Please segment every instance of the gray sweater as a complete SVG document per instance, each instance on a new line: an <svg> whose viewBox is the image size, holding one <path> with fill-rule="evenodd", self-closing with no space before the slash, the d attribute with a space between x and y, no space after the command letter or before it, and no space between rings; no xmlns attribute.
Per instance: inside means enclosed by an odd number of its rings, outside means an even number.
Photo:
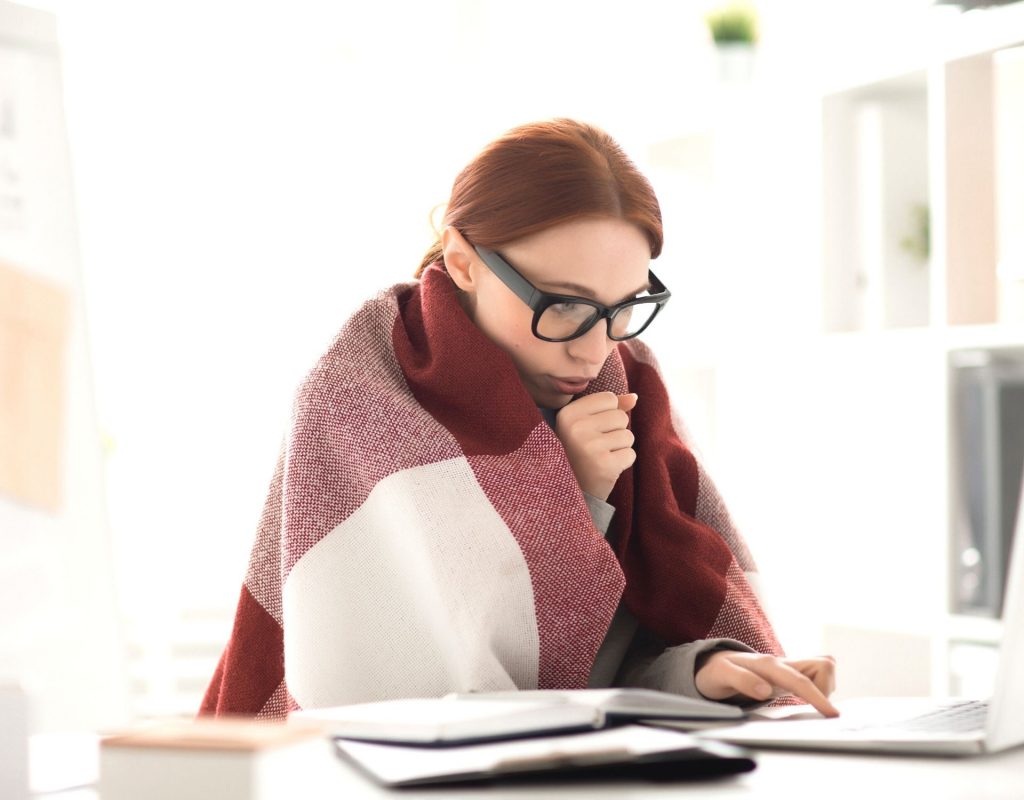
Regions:
<svg viewBox="0 0 1024 800"><path fill-rule="evenodd" d="M592 689L614 686L628 686L659 690L696 698L703 698L695 684L696 663L700 656L721 650L754 651L742 642L730 639L704 639L668 648L649 632L642 628L624 603L620 603L593 664L588 684ZM607 537L610 523L615 509L610 504L584 493L595 527Z"/></svg>
<svg viewBox="0 0 1024 800"><path fill-rule="evenodd" d="M641 625L621 601L597 654L589 677L588 686L592 688L623 686L653 689L703 699L695 684L696 662L700 656L721 650L753 652L751 648L741 642L730 639L704 639L668 648ZM585 499L595 527L607 538L615 507L584 492ZM554 429L557 411L540 407L544 420Z"/></svg>

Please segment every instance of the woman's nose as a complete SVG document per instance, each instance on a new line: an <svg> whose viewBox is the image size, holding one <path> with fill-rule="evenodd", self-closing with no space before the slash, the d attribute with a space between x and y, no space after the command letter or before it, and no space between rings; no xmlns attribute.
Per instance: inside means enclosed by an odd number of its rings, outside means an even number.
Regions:
<svg viewBox="0 0 1024 800"><path fill-rule="evenodd" d="M602 319L597 322L587 333L567 343L569 355L575 359L581 360L590 364L599 365L604 363L614 342L608 338L606 321Z"/></svg>

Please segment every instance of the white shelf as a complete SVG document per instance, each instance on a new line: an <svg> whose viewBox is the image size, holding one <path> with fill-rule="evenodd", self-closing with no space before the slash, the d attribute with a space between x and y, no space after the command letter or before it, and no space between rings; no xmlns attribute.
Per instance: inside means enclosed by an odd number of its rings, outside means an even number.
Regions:
<svg viewBox="0 0 1024 800"><path fill-rule="evenodd" d="M921 70L824 98L823 114L823 170L824 322L827 332L922 326L929 323L930 272L927 232L922 215L928 215L930 188L928 149L928 75Z"/></svg>
<svg viewBox="0 0 1024 800"><path fill-rule="evenodd" d="M822 89L824 94L838 94L889 81L895 76L928 70L931 66L1013 46L1021 42L1024 29L1024 2L1006 6L962 13L951 7L933 9L931 16L922 17L916 35L902 38L895 47L886 52L874 52L871 58L859 58L853 63L828 77Z"/></svg>
<svg viewBox="0 0 1024 800"><path fill-rule="evenodd" d="M964 615L949 615L946 620L945 637L952 642L963 642L987 645L997 645L1002 639L1003 628L1001 620L983 617Z"/></svg>
<svg viewBox="0 0 1024 800"><path fill-rule="evenodd" d="M908 468L932 458L926 473L916 475L916 500L930 532L916 538L922 553L916 565L921 574L914 590L930 597L929 610L904 611L897 626L915 615L932 641L932 686L939 693L983 685L1002 631L999 619L947 613L952 606L954 522L959 517L961 458L957 451L952 352L970 349L1024 353L1024 316L1008 317L1013 308L996 273L1000 258L1024 226L1024 159L1019 156L1024 106L1024 13L1024 2L982 13L946 14L896 57L882 58L875 68L833 84L822 100L822 320L824 352L866 381L914 396L915 419L908 414L910 404L893 400L888 418L878 404L876 426L890 432L885 457ZM930 229L925 239L913 228L915 208L926 207ZM870 447L855 451L851 440L852 459L864 470L872 468ZM891 368L898 361L914 379L900 379ZM872 367L875 358L888 372Z"/></svg>
<svg viewBox="0 0 1024 800"><path fill-rule="evenodd" d="M1007 53L1024 41L1024 4L977 14L963 14L902 58L897 72L827 93L823 101L822 225L823 239L823 325L826 333L921 326L991 325L1000 321L1000 288L996 274L1001 244L1024 234L1012 230L1015 216L1006 209L1024 194L1024 168L1014 132L1024 126L1024 95L1018 90L1024 59L1008 58ZM930 235L921 223L927 218Z"/></svg>
<svg viewBox="0 0 1024 800"><path fill-rule="evenodd" d="M700 325L663 326L660 353L678 350L667 375L683 414L713 459L709 465L761 567L770 612L782 627L780 637L795 654L833 646L841 657L843 691L862 694L966 691L981 684L1000 630L998 620L952 614L951 524L958 501L950 358L952 351L1024 349L1024 318L1009 323L998 316L996 178L1000 173L998 94L993 54L1024 41L1024 1L1018 6L980 14L950 15L893 58L877 52L874 67L834 82L805 119L799 105L762 109L740 130L761 164L773 157L791 168L755 173L774 189L789 177L800 182L810 201L771 218L793 236L774 239L768 226L750 228L752 270L736 260L720 280L693 281L679 296L697 298L683 317ZM710 139L694 130L656 149L666 182L687 196L706 197L712 181L697 168L709 160ZM916 263L899 244L914 233L913 207L929 206L931 232L928 263ZM785 160L748 140L755 122L767 141L771 116L782 117L794 143ZM772 202L772 191L756 196L750 174L740 171L729 202L755 200L757 210ZM897 684L890 662L877 656L888 647L900 648L915 685ZM813 184L817 170L798 171L799 157L816 158L820 146L820 205ZM723 263L734 241L713 240L704 259ZM691 239L701 237L701 206L686 205ZM709 297L723 298L728 325L706 312ZM814 218L821 205L820 235L802 236L800 221ZM871 292L857 288L863 271L870 280ZM771 260L783 252L787 270ZM864 270L868 251L875 261Z"/></svg>

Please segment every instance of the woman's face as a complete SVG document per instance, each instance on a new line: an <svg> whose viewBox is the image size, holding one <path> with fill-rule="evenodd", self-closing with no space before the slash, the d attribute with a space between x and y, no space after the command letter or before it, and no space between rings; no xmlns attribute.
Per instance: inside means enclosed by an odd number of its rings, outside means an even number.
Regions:
<svg viewBox="0 0 1024 800"><path fill-rule="evenodd" d="M467 313L484 333L513 359L523 384L539 406L560 409L594 379L616 343L607 336L607 324L602 320L581 337L559 344L542 340L532 334L533 311L492 273L472 247L455 229L448 227L443 234L445 262L454 281L464 293ZM538 289L546 292L585 297L609 306L627 300L648 289L650 246L643 232L631 223L615 218L594 218L568 222L500 247L501 255Z"/></svg>

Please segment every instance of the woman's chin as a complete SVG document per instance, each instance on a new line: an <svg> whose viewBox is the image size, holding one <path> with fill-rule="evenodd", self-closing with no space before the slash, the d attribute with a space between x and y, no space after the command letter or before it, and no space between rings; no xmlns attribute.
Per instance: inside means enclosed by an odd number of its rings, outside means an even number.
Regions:
<svg viewBox="0 0 1024 800"><path fill-rule="evenodd" d="M572 400L572 396L556 392L550 389L542 390L535 388L531 388L530 393L535 403L540 407L554 409L560 409L566 405Z"/></svg>

